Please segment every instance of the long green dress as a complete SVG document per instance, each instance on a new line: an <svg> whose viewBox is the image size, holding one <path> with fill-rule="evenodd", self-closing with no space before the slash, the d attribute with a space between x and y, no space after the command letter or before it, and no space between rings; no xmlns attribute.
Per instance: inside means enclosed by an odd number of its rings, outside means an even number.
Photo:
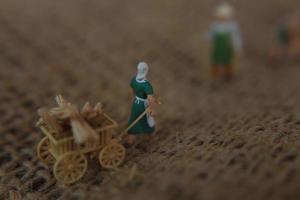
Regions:
<svg viewBox="0 0 300 200"><path fill-rule="evenodd" d="M232 42L231 34L229 31L225 31L223 32L214 32L213 35L213 44L212 61L213 65L231 65L232 63L233 58L234 54Z"/></svg>
<svg viewBox="0 0 300 200"><path fill-rule="evenodd" d="M230 66L232 63L234 58L234 54L235 50L241 50L242 46L242 39L241 34L239 30L238 23L232 20L231 21L223 22L217 21L212 24L209 33L209 38L212 42L212 51L211 58L213 66Z"/></svg>
<svg viewBox="0 0 300 200"><path fill-rule="evenodd" d="M132 123L144 112L146 108L145 104L148 95L152 95L153 93L153 89L151 85L147 80L139 81L136 80L136 76L131 81L130 85L134 92L136 97L134 99L132 105L131 114L130 116L128 126ZM148 123L147 116L145 115L144 117L139 120L139 122L128 131L128 134L135 134L133 135L142 134L148 134L153 133L155 129L154 127L150 127Z"/></svg>

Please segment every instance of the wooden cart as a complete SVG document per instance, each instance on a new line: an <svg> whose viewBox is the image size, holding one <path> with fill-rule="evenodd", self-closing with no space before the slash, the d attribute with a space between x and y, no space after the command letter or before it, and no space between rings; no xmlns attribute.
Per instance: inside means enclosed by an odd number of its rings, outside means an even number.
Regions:
<svg viewBox="0 0 300 200"><path fill-rule="evenodd" d="M53 165L53 172L56 179L65 184L70 184L79 180L85 173L87 169L87 154L96 153L100 164L103 168L110 169L117 168L123 161L125 157L125 148L115 140L112 137L112 130L119 125L104 112L100 119L96 119L96 125L99 120L99 127L92 126L99 136L99 141L94 141L93 144L89 143L79 144L75 142L71 131L62 132L54 118L48 113L45 111L37 123L37 125L45 135L38 145L37 150L38 158L42 160L46 164L52 167ZM45 121L49 121L50 119L51 123L45 123Z"/></svg>

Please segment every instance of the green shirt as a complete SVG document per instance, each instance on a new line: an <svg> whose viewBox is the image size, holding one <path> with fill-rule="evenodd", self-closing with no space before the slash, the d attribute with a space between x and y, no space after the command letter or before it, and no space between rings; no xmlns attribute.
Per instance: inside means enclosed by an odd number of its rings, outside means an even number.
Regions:
<svg viewBox="0 0 300 200"><path fill-rule="evenodd" d="M135 77L133 78L132 79L130 85L134 92L136 96L140 98L147 99L148 94L149 95L152 95L154 93L153 90L152 86L147 80L139 81L136 80L136 77Z"/></svg>
<svg viewBox="0 0 300 200"><path fill-rule="evenodd" d="M288 45L289 41L289 37L288 28L286 24L283 23L279 25L277 29L277 40L279 44L279 45L283 46Z"/></svg>

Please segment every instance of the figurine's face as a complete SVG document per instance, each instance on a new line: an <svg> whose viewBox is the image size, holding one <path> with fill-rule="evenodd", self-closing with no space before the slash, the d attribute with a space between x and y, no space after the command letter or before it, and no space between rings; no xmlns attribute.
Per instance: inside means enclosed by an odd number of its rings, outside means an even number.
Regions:
<svg viewBox="0 0 300 200"><path fill-rule="evenodd" d="M218 15L217 18L217 20L222 21L227 21L231 19L231 17L223 15Z"/></svg>

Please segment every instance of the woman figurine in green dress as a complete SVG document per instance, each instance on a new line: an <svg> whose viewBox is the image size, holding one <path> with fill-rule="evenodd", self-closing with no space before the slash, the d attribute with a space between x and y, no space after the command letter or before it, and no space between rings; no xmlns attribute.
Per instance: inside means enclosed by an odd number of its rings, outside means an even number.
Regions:
<svg viewBox="0 0 300 200"><path fill-rule="evenodd" d="M135 125L131 127L128 131L129 136L128 137L128 143L133 144L137 135L146 134L150 134L154 132L155 128L155 122L153 117L154 113L153 108L155 101L153 94L154 92L152 86L148 80L146 79L149 68L146 62L140 62L137 67L137 76L133 77L131 81L130 86L133 92L134 97L132 105L131 114L129 120L129 126L135 123ZM146 111L146 114L142 118L137 121L136 120Z"/></svg>
<svg viewBox="0 0 300 200"><path fill-rule="evenodd" d="M219 6L216 10L216 21L211 25L210 30L208 34L208 38L212 43L212 50L211 54L212 66L212 75L214 79L224 78L228 79L232 78L233 72L233 66L234 56L236 52L240 52L242 48L242 40L238 25L233 19L233 9L229 4L225 3Z"/></svg>

